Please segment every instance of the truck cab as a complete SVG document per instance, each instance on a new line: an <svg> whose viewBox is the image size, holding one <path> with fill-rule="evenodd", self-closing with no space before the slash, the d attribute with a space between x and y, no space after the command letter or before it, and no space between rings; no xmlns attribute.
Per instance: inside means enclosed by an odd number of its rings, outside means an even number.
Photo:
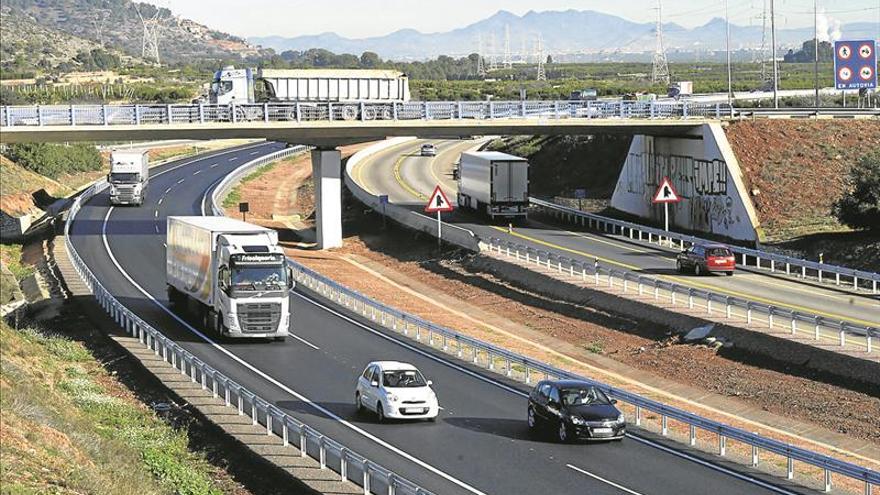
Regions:
<svg viewBox="0 0 880 495"><path fill-rule="evenodd" d="M250 68L236 69L232 66L228 66L215 72L214 77L209 90L209 103L216 104L226 105L234 103L252 103L255 101L254 96L254 79L253 72Z"/></svg>
<svg viewBox="0 0 880 495"><path fill-rule="evenodd" d="M148 151L119 151L113 150L110 156L110 172L107 177L107 181L110 185L110 203L114 205L142 205L145 199L149 180Z"/></svg>
<svg viewBox="0 0 880 495"><path fill-rule="evenodd" d="M218 238L217 249L218 268L216 302L215 321L208 321L220 334L232 337L246 337L251 336L284 338L289 326L289 303L288 292L293 286L292 274L286 264L285 257L280 248L264 246L264 236L222 235Z"/></svg>

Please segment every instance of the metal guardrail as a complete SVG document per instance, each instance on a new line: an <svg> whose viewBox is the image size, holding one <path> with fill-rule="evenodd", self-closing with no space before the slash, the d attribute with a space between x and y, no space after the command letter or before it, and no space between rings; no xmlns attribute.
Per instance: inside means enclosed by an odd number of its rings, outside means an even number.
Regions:
<svg viewBox="0 0 880 495"><path fill-rule="evenodd" d="M653 289L655 300L660 300L660 290L665 291L673 306L679 304L678 295L686 296L682 304L693 310L696 300L704 301L707 314L714 314L713 306L728 319L739 318L750 324L754 323L754 313L765 315L768 328L778 328L780 320L789 322L783 328L789 329L792 335L809 331L817 341L822 338L821 328L835 332L840 348L852 343L852 338L864 339L864 351L869 354L874 352L873 338L880 337L878 329L855 324L748 300L649 277L628 271L609 268L600 265L596 262L580 261L550 252L510 241L506 241L493 237L488 240L489 250L530 263L556 270L584 282L590 277L600 286L600 276L605 276L605 284L609 287L614 287L615 278L622 287L624 294L630 290L629 283L635 282L638 296L644 295L645 287ZM735 307L744 310L744 314L736 314Z"/></svg>
<svg viewBox="0 0 880 495"><path fill-rule="evenodd" d="M184 349L126 307L109 291L101 283L80 257L70 239L70 227L84 202L107 187L107 183L102 179L89 188L76 199L70 210L69 219L65 226L65 242L69 258L78 274L102 307L128 334L138 339L142 344L205 390L210 390L214 398L222 398L226 406L237 410L239 415L250 415L253 426L265 426L266 434L281 437L284 446L295 445L300 451L302 457L311 456L319 462L321 469L330 469L340 474L339 480L352 482L361 486L364 494L388 495L432 495L429 491L360 455L291 416L223 374ZM291 148L274 154L292 153ZM266 156L254 161L264 161Z"/></svg>
<svg viewBox="0 0 880 495"><path fill-rule="evenodd" d="M643 411L649 411L661 417L661 435L667 436L668 419L689 425L689 445L696 445L697 429L717 435L719 456L726 456L728 440L737 441L752 447L752 466L758 465L760 451L766 451L787 458L787 475L790 480L795 475L794 462L800 462L823 469L826 492L832 487L832 474L838 474L864 482L866 494L870 495L873 485L880 485L880 473L863 467L723 424L600 382L584 377L487 343L388 306L332 280L292 260L288 260L298 284L307 288L312 292L346 310L383 327L505 376L529 385L541 379L579 379L594 384L613 397L634 407L636 416L631 420L637 427L642 424Z"/></svg>
<svg viewBox="0 0 880 495"><path fill-rule="evenodd" d="M863 289L875 294L880 293L880 274L872 272L816 262L769 252L751 249L733 245L729 248L739 256L740 264L744 266L751 266L789 275L798 275L802 278L813 277L822 283L832 277L837 287L846 284L856 290ZM645 240L650 243L655 241L659 244L666 242L672 247L684 248L691 244L710 242L697 237L663 230L585 212L579 210L536 198L530 198L531 204L549 212L558 218L589 228L620 235L628 235L630 239Z"/></svg>
<svg viewBox="0 0 880 495"><path fill-rule="evenodd" d="M731 116L731 107L725 103L610 101L522 101L397 102L387 103L345 102L313 103L272 103L217 105L213 104L121 105L58 105L0 106L0 127L43 126L193 124L251 122L374 121L485 119L510 119L525 118L548 119L626 119L630 118L655 119L721 118Z"/></svg>
<svg viewBox="0 0 880 495"><path fill-rule="evenodd" d="M821 117L844 118L876 117L880 117L880 108L831 108L827 107L813 108L797 108L793 107L783 108L763 108L759 107L749 108L734 108L734 113L735 117L743 118L758 117L781 117L802 118Z"/></svg>
<svg viewBox="0 0 880 495"><path fill-rule="evenodd" d="M723 457L727 455L727 440L738 441L751 447L751 466L758 467L761 450L784 457L787 461L786 477L793 480L795 473L794 462L800 462L822 469L824 473L824 489L829 492L832 487L832 475L837 474L863 482L865 495L871 495L873 486L880 486L880 473L851 463L726 425L600 382L581 376L476 339L389 306L336 282L293 260L288 259L297 283L322 298L373 323L485 368L529 385L541 379L579 379L594 384L610 395L632 406L636 411L632 422L641 427L643 411L649 411L661 417L661 435L667 436L669 419L689 426L689 445L694 446L697 441L697 431L701 430L717 436L718 454ZM246 164L231 174L230 183L253 167ZM221 196L214 194L212 198L212 211L223 215L222 209L217 204Z"/></svg>

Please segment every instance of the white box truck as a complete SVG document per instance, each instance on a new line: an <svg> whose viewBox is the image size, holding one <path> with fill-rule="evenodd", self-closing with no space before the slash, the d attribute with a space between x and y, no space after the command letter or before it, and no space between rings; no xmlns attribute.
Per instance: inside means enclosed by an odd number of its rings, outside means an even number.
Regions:
<svg viewBox="0 0 880 495"><path fill-rule="evenodd" d="M457 171L458 189L457 198L459 207L473 210L487 215L493 220L498 217L513 219L526 218L529 199L528 161L523 158L499 152L464 152L461 156Z"/></svg>
<svg viewBox="0 0 880 495"><path fill-rule="evenodd" d="M106 178L110 186L110 201L112 205L130 204L142 205L145 199L149 180L149 165L148 150L112 150L110 156L110 172Z"/></svg>
<svg viewBox="0 0 880 495"><path fill-rule="evenodd" d="M207 329L216 331L220 336L274 338L281 341L287 336L290 319L289 291L293 286L292 272L287 265L283 250L278 244L277 231L225 217L169 216L167 220L166 277L169 301L175 306L195 310Z"/></svg>

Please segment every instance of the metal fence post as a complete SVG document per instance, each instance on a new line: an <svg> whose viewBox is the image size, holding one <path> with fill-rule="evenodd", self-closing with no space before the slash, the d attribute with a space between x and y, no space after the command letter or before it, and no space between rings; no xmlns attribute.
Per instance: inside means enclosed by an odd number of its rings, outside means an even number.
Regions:
<svg viewBox="0 0 880 495"><path fill-rule="evenodd" d="M172 113L172 105L167 103L166 108L167 124L171 124L173 120Z"/></svg>
<svg viewBox="0 0 880 495"><path fill-rule="evenodd" d="M107 105L102 105L102 124L106 126L107 125L109 125L107 110Z"/></svg>

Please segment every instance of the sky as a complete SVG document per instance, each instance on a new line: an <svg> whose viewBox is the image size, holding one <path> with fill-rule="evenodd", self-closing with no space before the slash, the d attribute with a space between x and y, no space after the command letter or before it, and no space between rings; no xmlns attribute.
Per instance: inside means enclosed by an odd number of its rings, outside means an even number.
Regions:
<svg viewBox="0 0 880 495"><path fill-rule="evenodd" d="M622 1L594 0L434 0L430 2L413 0L329 0L319 1L285 0L152 0L157 5L170 8L174 13L228 33L244 37L278 35L287 37L332 32L351 38L379 36L404 28L410 28L425 32L442 32L464 26L488 17L502 9L521 15L531 10L593 10L616 15L638 22L653 22L656 18L656 0L626 0ZM701 25L716 17L724 17L724 0L663 0L664 22L673 22L689 27ZM880 23L880 0L818 0L819 8L825 11L827 18L819 22L827 22L831 28L837 23L867 21ZM778 28L813 26L813 0L775 0ZM771 0L730 0L730 18L732 23L742 25L760 25L763 8Z"/></svg>

